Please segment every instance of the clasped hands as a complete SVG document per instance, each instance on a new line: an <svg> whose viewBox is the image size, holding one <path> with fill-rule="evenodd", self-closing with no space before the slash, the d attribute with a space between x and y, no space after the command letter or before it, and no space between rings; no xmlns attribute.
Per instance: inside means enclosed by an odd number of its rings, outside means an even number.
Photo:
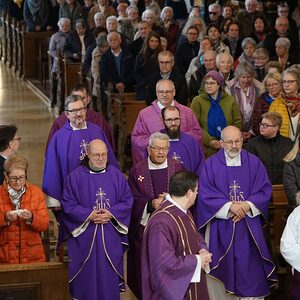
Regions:
<svg viewBox="0 0 300 300"><path fill-rule="evenodd" d="M28 222L32 222L33 216L31 211L26 209L22 209L20 210L14 210L8 211L5 213L5 217L6 221L10 222L11 223L16 221L18 217L18 216L22 219Z"/></svg>
<svg viewBox="0 0 300 300"><path fill-rule="evenodd" d="M245 217L247 213L250 209L250 205L246 202L244 201L240 201L238 202L233 202L230 207L229 209L232 213L233 214L232 218L233 222L238 222Z"/></svg>
<svg viewBox="0 0 300 300"><path fill-rule="evenodd" d="M154 210L155 208L155 210L160 206L164 199L167 193L162 193L161 195L160 193L157 199L153 199L152 202L152 206Z"/></svg>
<svg viewBox="0 0 300 300"><path fill-rule="evenodd" d="M212 258L212 253L208 252L206 249L202 249L200 250L198 255L200 256L201 260L201 268L203 269L207 266L208 266L211 261L212 261L211 256Z"/></svg>
<svg viewBox="0 0 300 300"><path fill-rule="evenodd" d="M111 220L112 216L108 209L95 209L92 213L89 218L89 222L90 221L96 224L106 224Z"/></svg>

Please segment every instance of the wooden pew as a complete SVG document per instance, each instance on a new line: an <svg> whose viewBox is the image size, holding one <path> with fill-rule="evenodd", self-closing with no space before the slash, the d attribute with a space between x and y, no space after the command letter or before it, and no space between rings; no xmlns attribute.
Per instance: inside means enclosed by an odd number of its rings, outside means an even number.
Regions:
<svg viewBox="0 0 300 300"><path fill-rule="evenodd" d="M1 37L2 50L1 48L2 56L2 58L5 63L7 62L7 38L6 40L7 25L6 21L7 15L4 11L2 14L1 20L2 24Z"/></svg>
<svg viewBox="0 0 300 300"><path fill-rule="evenodd" d="M66 57L65 56L63 60L64 66L64 72L65 92L65 96L66 98L70 94L73 87L80 82L81 78L81 63L77 63L69 62L68 61Z"/></svg>
<svg viewBox="0 0 300 300"><path fill-rule="evenodd" d="M16 26L17 44L18 51L17 52L18 56L17 61L17 73L19 77L22 77L23 75L23 46L24 48L23 41L23 33L25 30L25 26L23 22L18 21Z"/></svg>
<svg viewBox="0 0 300 300"><path fill-rule="evenodd" d="M46 263L7 265L0 265L0 299L27 300L53 300L51 299L60 300L66 300L70 299L68 288L67 270L67 266L66 264L51 262Z"/></svg>
<svg viewBox="0 0 300 300"><path fill-rule="evenodd" d="M286 217L288 202L284 189L282 184L280 185L273 185L272 190L272 201L270 207L270 225L271 237L272 245L275 257L278 258L280 254L280 239L284 229L286 221Z"/></svg>
<svg viewBox="0 0 300 300"><path fill-rule="evenodd" d="M22 31L23 47L23 68L24 78L28 79L29 78L39 79L39 66L38 61L40 45L46 41L51 37L52 33L53 32L30 32Z"/></svg>

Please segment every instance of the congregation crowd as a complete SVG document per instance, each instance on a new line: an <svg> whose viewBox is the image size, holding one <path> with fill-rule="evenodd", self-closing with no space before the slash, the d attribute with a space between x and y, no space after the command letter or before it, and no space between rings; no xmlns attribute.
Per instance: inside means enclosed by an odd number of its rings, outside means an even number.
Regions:
<svg viewBox="0 0 300 300"><path fill-rule="evenodd" d="M127 284L137 299L209 299L213 300L248 299L264 299L278 282L277 269L279 262L270 245L270 233L266 233L273 185L283 184L288 201L287 219L280 246L282 256L291 267L292 274L288 290L288 299L299 299L300 285L300 74L300 1L281 2L275 5L276 15L271 16L262 1L245 0L245 9L236 7L238 1L211 1L167 0L163 3L152 0L135 1L81 0L0 0L0 9L25 22L27 32L56 31L50 39L49 52L53 58L51 71L55 80L58 71L57 58L60 52L71 62L82 62L82 72L94 80L91 94L84 84L77 84L65 100L63 113L54 121L47 140L42 189L27 181L28 162L18 151L21 140L16 125L0 125L0 249L0 264L33 263L46 261L40 235L49 225L47 207L53 211L58 225L58 254L67 243L69 262L69 288L73 300L119 299ZM113 133L105 117L97 111L98 86L106 90L111 83L115 92L136 92L136 101L145 101L148 106L140 111L131 134L132 167L127 177L122 173L115 155L116 147ZM127 250L127 277L125 281L123 266ZM101 111L107 100L103 92ZM56 106L55 96L50 105Z"/></svg>

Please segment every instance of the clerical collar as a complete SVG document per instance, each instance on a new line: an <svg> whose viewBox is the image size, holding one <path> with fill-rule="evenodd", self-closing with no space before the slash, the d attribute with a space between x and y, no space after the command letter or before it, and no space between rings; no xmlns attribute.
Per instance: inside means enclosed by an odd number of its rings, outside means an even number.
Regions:
<svg viewBox="0 0 300 300"><path fill-rule="evenodd" d="M170 143L171 142L175 141L179 141L180 140L179 137L178 138L174 138L174 139L169 138Z"/></svg>
<svg viewBox="0 0 300 300"><path fill-rule="evenodd" d="M157 102L158 106L161 111L165 106L163 106L158 100ZM172 102L170 106L174 106L174 100L172 100Z"/></svg>
<svg viewBox="0 0 300 300"><path fill-rule="evenodd" d="M177 202L172 199L170 194L167 194L165 197L165 199L172 203L174 205L186 214L187 214L187 210L183 209Z"/></svg>
<svg viewBox="0 0 300 300"><path fill-rule="evenodd" d="M161 164L156 164L151 161L150 157L148 157L148 166L149 170L151 170L164 169L168 167L168 163L167 159Z"/></svg>
<svg viewBox="0 0 300 300"><path fill-rule="evenodd" d="M101 169L96 167L95 166L91 164L90 159L88 162L88 166L91 174L100 173L105 173L106 171L106 167L103 169L102 167Z"/></svg>
<svg viewBox="0 0 300 300"><path fill-rule="evenodd" d="M70 125L73 131L77 131L87 129L87 125L85 120L84 122L84 126L81 128L74 127L70 122Z"/></svg>
<svg viewBox="0 0 300 300"><path fill-rule="evenodd" d="M241 152L235 157L234 158L230 158L226 153L225 151L224 151L226 163L227 166L241 166Z"/></svg>

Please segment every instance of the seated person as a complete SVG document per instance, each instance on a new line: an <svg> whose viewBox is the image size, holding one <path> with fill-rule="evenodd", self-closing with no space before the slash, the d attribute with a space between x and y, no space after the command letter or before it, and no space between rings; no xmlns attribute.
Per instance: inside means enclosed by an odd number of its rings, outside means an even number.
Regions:
<svg viewBox="0 0 300 300"><path fill-rule="evenodd" d="M0 240L2 244L0 254L0 264L7 264L32 263L45 262L46 259L40 235L41 232L47 230L49 220L44 195L42 191L39 187L32 185L27 182L27 173L28 163L27 159L18 154L10 156L4 163L5 177L5 183L0 188Z"/></svg>

